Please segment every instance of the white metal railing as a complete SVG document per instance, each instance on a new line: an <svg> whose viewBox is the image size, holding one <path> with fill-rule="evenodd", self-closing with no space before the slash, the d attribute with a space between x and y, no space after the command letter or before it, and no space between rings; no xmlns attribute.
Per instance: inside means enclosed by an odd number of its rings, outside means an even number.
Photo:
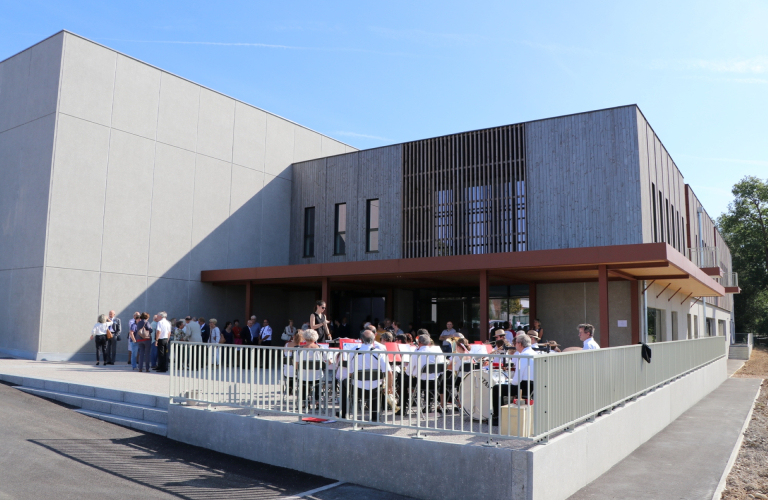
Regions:
<svg viewBox="0 0 768 500"><path fill-rule="evenodd" d="M739 287L738 273L734 272L730 273L726 273L718 280L720 284L724 287Z"/></svg>
<svg viewBox="0 0 768 500"><path fill-rule="evenodd" d="M443 353L437 348L429 352L411 352L409 346L399 346L403 351L318 349L205 344L178 342L171 343L170 396L174 401L188 401L249 409L253 413L293 414L300 418L312 417L349 422L355 426L364 425L403 427L417 430L481 435L489 439L524 439L541 441L553 433L576 425L714 360L726 354L722 337L653 344L652 364L642 362L639 345L598 350L529 356L480 353L466 354Z"/></svg>
<svg viewBox="0 0 768 500"><path fill-rule="evenodd" d="M596 350L572 352L536 358L535 375L537 387L537 397L535 407L535 429L550 433L569 428L582 421L593 418L601 412L611 410L638 396L715 360L725 355L725 344L722 337L709 337L698 339L656 343L649 345L652 351L651 364L641 358L641 345L635 345Z"/></svg>
<svg viewBox="0 0 768 500"><path fill-rule="evenodd" d="M686 255L697 267L702 268L720 267L720 262L719 251L718 247L693 247L691 248L687 248Z"/></svg>

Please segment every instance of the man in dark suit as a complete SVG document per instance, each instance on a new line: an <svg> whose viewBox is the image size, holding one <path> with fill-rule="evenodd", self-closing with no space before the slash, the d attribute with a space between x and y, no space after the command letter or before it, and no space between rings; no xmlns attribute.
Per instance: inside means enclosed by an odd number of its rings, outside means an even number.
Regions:
<svg viewBox="0 0 768 500"><path fill-rule="evenodd" d="M112 309L109 313L109 319L112 323L109 328L110 332L112 332L112 338L107 340L107 349L108 359L104 362L105 365L109 364L114 365L116 357L117 341L120 340L121 324L120 319L116 317L116 312Z"/></svg>
<svg viewBox="0 0 768 500"><path fill-rule="evenodd" d="M208 324L203 317L199 317L198 322L201 328L201 335L203 343L208 343L210 336L210 328Z"/></svg>
<svg viewBox="0 0 768 500"><path fill-rule="evenodd" d="M244 345L252 345L252 332L251 334L252 321L248 320L245 327L243 327L240 333L240 337Z"/></svg>
<svg viewBox="0 0 768 500"><path fill-rule="evenodd" d="M337 327L337 331L335 337L338 338L350 338L350 327L348 321L346 317L344 317L341 322L341 324Z"/></svg>

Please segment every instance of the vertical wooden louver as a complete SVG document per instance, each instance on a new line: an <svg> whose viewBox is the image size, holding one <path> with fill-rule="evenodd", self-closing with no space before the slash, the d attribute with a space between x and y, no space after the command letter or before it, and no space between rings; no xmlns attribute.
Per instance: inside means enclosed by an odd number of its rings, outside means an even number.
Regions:
<svg viewBox="0 0 768 500"><path fill-rule="evenodd" d="M403 257L408 258L524 251L527 245L524 125L505 126L403 144Z"/></svg>

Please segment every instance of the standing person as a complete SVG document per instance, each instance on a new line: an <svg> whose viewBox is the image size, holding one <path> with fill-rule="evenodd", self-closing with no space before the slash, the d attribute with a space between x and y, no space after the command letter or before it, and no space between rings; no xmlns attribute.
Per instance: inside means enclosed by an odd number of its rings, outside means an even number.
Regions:
<svg viewBox="0 0 768 500"><path fill-rule="evenodd" d="M540 321L537 317L533 323L533 327L529 329L535 331L539 340L539 341L543 340L544 331Z"/></svg>
<svg viewBox="0 0 768 500"><path fill-rule="evenodd" d="M256 316L252 316L252 336L254 344L260 345L261 341L261 324L257 321Z"/></svg>
<svg viewBox="0 0 768 500"><path fill-rule="evenodd" d="M152 335L150 353L150 361L152 369L157 369L157 360L158 354L156 342L157 326L159 319L158 315L154 315L150 324Z"/></svg>
<svg viewBox="0 0 768 500"><path fill-rule="evenodd" d="M446 329L440 334L439 340L443 340L442 347L443 352L453 352L453 343L448 339L453 339L464 338L464 336L456 331L452 322L448 321L446 324Z"/></svg>
<svg viewBox="0 0 768 500"><path fill-rule="evenodd" d="M260 330L261 341L261 345L270 346L272 345L272 330L268 320L266 317L263 321L263 324Z"/></svg>
<svg viewBox="0 0 768 500"><path fill-rule="evenodd" d="M393 335L396 337L399 335L403 335L404 333L402 329L400 327L400 322L398 321L393 321L392 324L393 331Z"/></svg>
<svg viewBox="0 0 768 500"><path fill-rule="evenodd" d="M234 335L235 343L240 344L244 343L243 342L241 337L241 333L242 329L240 325L240 323L238 319L233 320L232 330Z"/></svg>
<svg viewBox="0 0 768 500"><path fill-rule="evenodd" d="M117 342L121 340L120 336L121 330L121 323L119 318L116 318L116 312L113 310L109 310L108 319L111 323L109 329L112 334L111 338L107 338L107 347L108 361L104 364L109 364L113 365L115 364L117 349Z"/></svg>
<svg viewBox="0 0 768 500"><path fill-rule="evenodd" d="M132 337L129 334L128 350L129 348L128 360L128 364L131 364L134 371L136 369L137 361L137 357L138 347ZM133 317L129 322L129 332L135 331L135 327L140 318L140 312L134 312Z"/></svg>
<svg viewBox="0 0 768 500"><path fill-rule="evenodd" d="M209 323L208 322L210 335L209 336L208 343L213 344L219 344L221 340L221 336L220 329L216 326L218 321L214 318L210 318ZM214 347L215 354L213 358L213 362L217 367L219 364L219 347Z"/></svg>
<svg viewBox="0 0 768 500"><path fill-rule="evenodd" d="M221 334L224 338L224 344L234 344L234 338L233 322L227 321L224 328L221 332Z"/></svg>
<svg viewBox="0 0 768 500"><path fill-rule="evenodd" d="M167 319L167 312L161 312L156 315L160 318L156 326L156 339L155 344L157 348L158 363L157 370L155 370L159 373L167 372L168 364L167 351L168 343L172 328L172 326Z"/></svg>
<svg viewBox="0 0 768 500"><path fill-rule="evenodd" d="M188 329L189 341L192 342L198 343L202 342L201 328L198 322L196 317L188 317L184 320L188 323L186 327Z"/></svg>
<svg viewBox="0 0 768 500"><path fill-rule="evenodd" d="M580 339L583 343L583 350L595 350L600 349L600 347L593 337L594 329L593 325L589 324L581 324L578 326L579 336Z"/></svg>
<svg viewBox="0 0 768 500"><path fill-rule="evenodd" d="M284 328L284 332L281 334L281 339L287 342L292 342L298 330L293 326L293 320L289 318L289 325Z"/></svg>
<svg viewBox="0 0 768 500"><path fill-rule="evenodd" d="M109 357L107 350L107 340L106 335L111 324L108 320L106 315L102 314L98 316L97 322L92 329L91 339L95 340L97 362L95 366L99 366L99 352L101 351L102 355L101 358L105 367L108 363Z"/></svg>
<svg viewBox="0 0 768 500"><path fill-rule="evenodd" d="M328 327L329 322L325 314L326 308L326 303L321 300L316 302L315 312L310 317L309 328L317 332L318 336L319 342L327 342L332 339Z"/></svg>
<svg viewBox="0 0 768 500"><path fill-rule="evenodd" d="M336 338L349 338L350 332L350 326L348 323L348 319L345 317L343 317L340 326L339 324L338 330L336 334Z"/></svg>
<svg viewBox="0 0 768 500"><path fill-rule="evenodd" d="M147 374L150 370L150 358L152 339L152 329L148 321L149 319L149 314L145 312L140 315L140 319L136 322L135 329L134 340L137 346L137 358L139 370L141 372L146 370ZM147 369L143 369L145 365Z"/></svg>
<svg viewBox="0 0 768 500"><path fill-rule="evenodd" d="M204 343L209 343L210 333L210 328L204 317L201 317L197 320L201 330L201 341Z"/></svg>

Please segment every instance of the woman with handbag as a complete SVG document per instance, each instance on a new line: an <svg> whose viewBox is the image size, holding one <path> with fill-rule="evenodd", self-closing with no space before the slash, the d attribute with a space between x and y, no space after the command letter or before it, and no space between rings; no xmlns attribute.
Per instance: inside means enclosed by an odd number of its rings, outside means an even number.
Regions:
<svg viewBox="0 0 768 500"><path fill-rule="evenodd" d="M107 339L112 338L112 334L109 329L112 324L112 322L108 320L107 315L103 314L98 316L97 322L92 329L91 339L95 340L97 362L95 366L99 366L99 351L101 351L103 364L106 366L108 362L107 343Z"/></svg>
<svg viewBox="0 0 768 500"><path fill-rule="evenodd" d="M134 336L134 340L138 346L137 352L138 366L140 372L144 371L144 366L146 366L146 372L149 373L150 369L150 360L152 329L148 321L150 316L146 311L140 315L138 322L137 320L135 333L131 332Z"/></svg>
<svg viewBox="0 0 768 500"><path fill-rule="evenodd" d="M281 335L281 339L287 343L292 341L298 330L293 326L293 320L289 318L289 325L284 328L284 332Z"/></svg>

